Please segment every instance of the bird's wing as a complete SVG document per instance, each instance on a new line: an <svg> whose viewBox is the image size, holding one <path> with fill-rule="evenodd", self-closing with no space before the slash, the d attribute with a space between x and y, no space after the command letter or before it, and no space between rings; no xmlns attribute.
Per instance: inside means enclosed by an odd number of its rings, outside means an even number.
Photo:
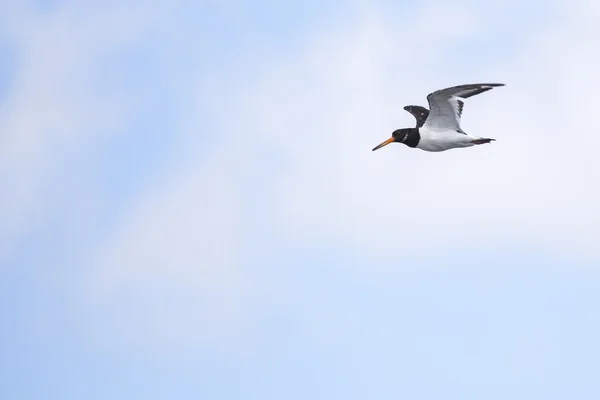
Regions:
<svg viewBox="0 0 600 400"><path fill-rule="evenodd" d="M409 105L410 106L405 106L404 109L410 113L415 117L416 121L416 127L418 128L422 126L425 122L429 114L429 110L426 108L421 106Z"/></svg>
<svg viewBox="0 0 600 400"><path fill-rule="evenodd" d="M465 99L492 89L493 87L504 86L504 84L491 83L493 84L471 84L463 85L442 89L429 94L427 97L430 109L428 118L425 122L424 127L436 130L454 130L462 132L460 124L464 103L461 99Z"/></svg>

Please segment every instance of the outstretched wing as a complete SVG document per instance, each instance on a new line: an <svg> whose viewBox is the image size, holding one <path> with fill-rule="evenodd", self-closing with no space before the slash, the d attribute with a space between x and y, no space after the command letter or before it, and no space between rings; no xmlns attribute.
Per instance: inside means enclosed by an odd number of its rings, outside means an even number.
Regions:
<svg viewBox="0 0 600 400"><path fill-rule="evenodd" d="M410 106L405 106L404 109L410 113L415 117L416 121L416 128L423 126L429 114L429 110L427 108L420 106L412 105L408 105Z"/></svg>
<svg viewBox="0 0 600 400"><path fill-rule="evenodd" d="M462 133L460 124L464 103L461 99L465 99L492 89L492 88L505 85L503 84L491 83L493 84L471 84L463 85L442 89L429 94L427 97L430 109L428 118L425 122L424 127L435 130L454 130Z"/></svg>

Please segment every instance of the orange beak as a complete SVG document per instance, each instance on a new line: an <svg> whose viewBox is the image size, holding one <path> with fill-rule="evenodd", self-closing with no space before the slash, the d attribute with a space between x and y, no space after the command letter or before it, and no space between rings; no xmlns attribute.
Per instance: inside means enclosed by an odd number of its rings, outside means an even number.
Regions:
<svg viewBox="0 0 600 400"><path fill-rule="evenodd" d="M391 143L395 141L396 140L392 137L377 146L376 147L371 150L374 151Z"/></svg>

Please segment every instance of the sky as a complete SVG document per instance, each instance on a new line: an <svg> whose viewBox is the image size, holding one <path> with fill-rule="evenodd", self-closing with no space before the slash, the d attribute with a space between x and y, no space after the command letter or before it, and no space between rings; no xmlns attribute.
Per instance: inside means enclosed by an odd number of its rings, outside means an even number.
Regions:
<svg viewBox="0 0 600 400"><path fill-rule="evenodd" d="M596 93L600 93L599 4L596 0L479 2L474 0L401 2L382 0L277 2L160 0L136 1L0 0L0 337L0 397L4 399L462 399L600 398L600 320L596 314L600 298L600 167ZM413 126L415 119L401 108L407 104L426 105L426 94L440 88L479 81L507 84L466 101L462 126L470 135L497 138L492 144L431 154L396 144L371 152L397 128Z"/></svg>

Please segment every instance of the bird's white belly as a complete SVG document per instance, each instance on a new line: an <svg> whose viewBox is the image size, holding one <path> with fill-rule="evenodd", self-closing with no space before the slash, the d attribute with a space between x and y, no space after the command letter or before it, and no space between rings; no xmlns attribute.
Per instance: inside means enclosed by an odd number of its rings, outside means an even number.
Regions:
<svg viewBox="0 0 600 400"><path fill-rule="evenodd" d="M443 151L454 148L467 147L475 145L472 141L476 138L470 136L463 133L457 132L454 130L433 130L422 127L419 129L420 139L417 148L427 151L436 152Z"/></svg>

